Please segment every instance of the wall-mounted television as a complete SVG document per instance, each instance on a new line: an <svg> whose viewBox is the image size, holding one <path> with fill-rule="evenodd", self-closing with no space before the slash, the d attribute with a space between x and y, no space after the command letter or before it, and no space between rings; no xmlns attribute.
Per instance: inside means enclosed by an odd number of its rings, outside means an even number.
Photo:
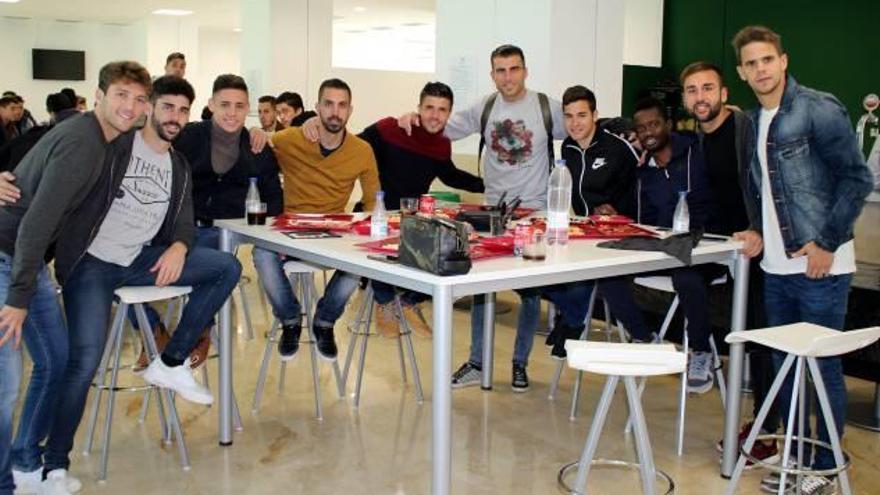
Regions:
<svg viewBox="0 0 880 495"><path fill-rule="evenodd" d="M33 79L50 80L82 81L85 80L85 51L42 49L33 48L32 55Z"/></svg>

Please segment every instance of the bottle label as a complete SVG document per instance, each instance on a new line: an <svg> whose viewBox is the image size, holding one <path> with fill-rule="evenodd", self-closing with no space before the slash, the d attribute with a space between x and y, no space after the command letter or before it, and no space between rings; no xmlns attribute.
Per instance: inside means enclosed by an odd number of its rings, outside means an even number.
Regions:
<svg viewBox="0 0 880 495"><path fill-rule="evenodd" d="M547 227L553 229L568 229L569 225L569 219L568 212L548 212L547 219Z"/></svg>

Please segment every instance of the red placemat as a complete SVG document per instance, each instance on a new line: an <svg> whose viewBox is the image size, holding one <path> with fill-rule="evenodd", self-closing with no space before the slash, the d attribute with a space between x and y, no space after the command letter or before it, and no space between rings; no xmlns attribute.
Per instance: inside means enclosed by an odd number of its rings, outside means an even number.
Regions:
<svg viewBox="0 0 880 495"><path fill-rule="evenodd" d="M599 224L614 224L618 225L623 224L632 224L636 222L632 219L623 215L591 215L586 218L594 223Z"/></svg>
<svg viewBox="0 0 880 495"><path fill-rule="evenodd" d="M349 214L283 214L276 217L272 225L275 230L284 231L309 230L323 230L337 232L344 232L351 229L353 221L353 215Z"/></svg>
<svg viewBox="0 0 880 495"><path fill-rule="evenodd" d="M569 229L569 239L617 239L627 237L655 237L658 235L652 231L633 224L600 223L596 223L589 221L571 221ZM546 224L544 219L536 218L532 220L532 226L540 230L546 230Z"/></svg>

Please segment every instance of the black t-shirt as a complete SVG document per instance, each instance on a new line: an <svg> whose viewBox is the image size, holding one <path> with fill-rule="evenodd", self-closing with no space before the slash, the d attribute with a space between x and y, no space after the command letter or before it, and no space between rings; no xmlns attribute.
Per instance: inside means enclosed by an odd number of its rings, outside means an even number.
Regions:
<svg viewBox="0 0 880 495"><path fill-rule="evenodd" d="M727 235L747 229L749 225L742 192L739 181L735 134L735 119L732 112L722 125L714 131L703 135L703 151L707 167L709 184L718 209L711 217L708 232Z"/></svg>

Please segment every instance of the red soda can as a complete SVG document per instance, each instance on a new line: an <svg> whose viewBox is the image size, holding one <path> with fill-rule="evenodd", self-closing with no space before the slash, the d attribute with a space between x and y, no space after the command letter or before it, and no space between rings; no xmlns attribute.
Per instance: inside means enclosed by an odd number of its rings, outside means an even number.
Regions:
<svg viewBox="0 0 880 495"><path fill-rule="evenodd" d="M532 234L532 230L531 223L527 221L521 221L516 224L514 231L514 256L518 257L522 257L524 252L525 247L529 240Z"/></svg>
<svg viewBox="0 0 880 495"><path fill-rule="evenodd" d="M424 194L420 197L419 206L419 212L423 214L430 215L434 215L436 200L432 195L428 194Z"/></svg>

